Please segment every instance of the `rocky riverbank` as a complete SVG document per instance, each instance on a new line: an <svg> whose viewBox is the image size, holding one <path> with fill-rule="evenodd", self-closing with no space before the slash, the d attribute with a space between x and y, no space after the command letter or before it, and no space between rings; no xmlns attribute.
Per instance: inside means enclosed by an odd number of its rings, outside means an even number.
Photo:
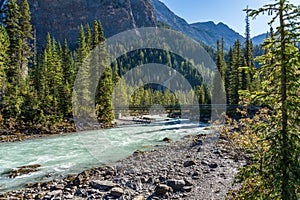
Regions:
<svg viewBox="0 0 300 200"><path fill-rule="evenodd" d="M47 137L53 135L72 133L76 131L74 124L72 121L66 121L53 125L47 124L33 126L29 127L24 126L22 127L18 127L18 129L14 128L10 129L0 127L0 143L7 142L17 142L31 139L43 137Z"/></svg>
<svg viewBox="0 0 300 200"><path fill-rule="evenodd" d="M225 199L229 190L236 189L232 187L233 180L238 168L246 164L244 160L240 160L238 155L231 149L226 140L222 139L216 134L199 135L186 138L182 141L176 142L172 142L165 146L157 150L149 152L136 151L133 155L125 159L107 166L104 166L83 172L75 176L70 176L62 180L55 180L48 183L40 183L29 186L26 189L0 194L0 199L73 199L126 199L130 200L155 199Z"/></svg>
<svg viewBox="0 0 300 200"><path fill-rule="evenodd" d="M76 132L76 129L73 120L70 120L53 125L47 124L39 125L32 127L26 127L18 128L21 130L12 129L8 129L0 127L0 143L7 142L17 142L27 140L44 137L47 137L55 135L67 134ZM120 126L138 124L149 123L149 120L143 119L143 116L139 117L127 116L125 117L120 118L122 119L117 119L113 121L113 125L97 124L95 125L95 129L101 129L111 128L115 126ZM92 125L88 126L92 127Z"/></svg>

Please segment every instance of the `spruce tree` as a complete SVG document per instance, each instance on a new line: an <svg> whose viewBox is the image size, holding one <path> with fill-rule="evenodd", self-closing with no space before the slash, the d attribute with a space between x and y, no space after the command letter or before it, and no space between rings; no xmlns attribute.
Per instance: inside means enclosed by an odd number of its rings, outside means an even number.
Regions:
<svg viewBox="0 0 300 200"><path fill-rule="evenodd" d="M93 23L93 28L92 43L92 48L94 48L100 43L99 38L99 33L100 35L99 30L99 25L97 21L95 20Z"/></svg>
<svg viewBox="0 0 300 200"><path fill-rule="evenodd" d="M86 42L86 39L85 32L82 24L80 27L80 29L78 43L79 46L77 50L78 60L79 63L82 64L84 62L88 55L89 51L88 46Z"/></svg>
<svg viewBox="0 0 300 200"><path fill-rule="evenodd" d="M217 41L217 59L216 64L220 74L224 81L225 77L226 69L226 64L224 56L225 56L224 49L224 38L222 38L221 44L221 46L219 41Z"/></svg>
<svg viewBox="0 0 300 200"><path fill-rule="evenodd" d="M272 109L265 115L265 119L254 127L256 135L260 137L260 141L264 147L264 155L255 155L252 160L252 164L242 170L241 179L244 185L241 195L241 199L245 198L256 199L271 199L294 200L299 199L300 195L300 144L299 131L300 123L299 119L300 113L299 104L300 100L299 95L299 85L300 70L299 72L300 56L299 50L294 43L300 40L299 27L300 13L299 8L289 3L285 0L274 0L274 4L269 4L257 10L249 10L250 16L255 17L263 13L273 14L271 24L278 20L279 25L274 33L264 44L264 48L268 49L265 55L258 58L262 66L259 71L259 76L263 77L262 90L254 94L253 100L262 104L269 105ZM262 160L254 159L261 156Z"/></svg>
<svg viewBox="0 0 300 200"><path fill-rule="evenodd" d="M9 39L10 46L9 47L10 62L10 66L7 70L7 77L9 84L10 82L10 86L9 91L10 89L9 95L18 95L20 90L21 75L20 62L21 58L20 56L21 48L21 44L20 40L21 32L19 22L20 16L19 7L16 1L17 0L10 0L5 4L4 9L4 13L5 17L3 22L4 22Z"/></svg>
<svg viewBox="0 0 300 200"><path fill-rule="evenodd" d="M2 110L5 106L4 97L6 93L7 82L6 77L6 71L9 67L10 62L9 52L9 39L7 33L5 29L1 24L0 27L0 114L1 116ZM0 123L1 125L1 120Z"/></svg>
<svg viewBox="0 0 300 200"><path fill-rule="evenodd" d="M63 81L63 88L64 86L63 96L66 97L61 100L63 100L62 105L63 114L66 116L71 116L72 112L72 94L75 77L75 74L74 61L71 54L67 41L65 40L63 47L62 57L62 61Z"/></svg>
<svg viewBox="0 0 300 200"><path fill-rule="evenodd" d="M92 48L92 39L91 30L89 24L87 24L85 29L86 37L85 35L87 49L89 52Z"/></svg>
<svg viewBox="0 0 300 200"><path fill-rule="evenodd" d="M96 48L94 47L105 41L104 31L100 21L96 21L96 19L93 23L93 27L92 44L92 48Z"/></svg>
<svg viewBox="0 0 300 200"><path fill-rule="evenodd" d="M113 88L112 71L110 66L107 66L105 71L100 79L96 95L96 111L97 117L99 121L105 124L111 125L111 124L114 119L114 117L112 111L112 96Z"/></svg>
<svg viewBox="0 0 300 200"><path fill-rule="evenodd" d="M51 45L51 52L52 50L51 57L52 55L51 61L52 61L50 66L49 67L49 76L52 80L50 83L52 84L48 86L50 87L52 92L51 92L54 98L52 104L52 108L57 117L55 120L61 120L62 115L63 111L62 111L63 91L63 76L62 61L61 54L62 50L60 45L56 41L53 37Z"/></svg>
<svg viewBox="0 0 300 200"><path fill-rule="evenodd" d="M226 84L228 92L227 97L228 95L228 103L231 104L238 104L239 100L239 90L242 89L241 85L242 87L240 72L239 68L244 66L244 61L242 53L241 45L239 40L238 39L235 43L233 48L229 55L229 61L227 69L227 79Z"/></svg>
<svg viewBox="0 0 300 200"><path fill-rule="evenodd" d="M231 80L233 60L233 50L231 46L230 49L228 53L228 59L227 66L225 72L225 88L227 99L227 104L231 104L232 96L231 97L232 80Z"/></svg>
<svg viewBox="0 0 300 200"><path fill-rule="evenodd" d="M225 78L226 64L224 57L224 48L223 50L224 44L223 46L224 42L222 39L222 44L221 46L219 41L217 41L217 61L216 63L217 67L215 71L214 79L213 80L213 84L212 97L214 101L214 103L219 104L226 103L225 94L224 82Z"/></svg>
<svg viewBox="0 0 300 200"><path fill-rule="evenodd" d="M21 67L21 75L23 80L25 80L28 74L28 67L30 62L31 64L32 52L32 42L33 38L32 27L30 20L31 20L31 16L28 3L27 0L23 0L20 5L20 17L19 22L21 34L20 37L22 43L21 54L21 59L20 63Z"/></svg>
<svg viewBox="0 0 300 200"><path fill-rule="evenodd" d="M255 85L252 85L252 82L254 82L254 70L255 72L254 59L253 52L254 50L251 38L250 31L249 13L247 12L245 21L246 23L245 39L244 48L245 67L241 69L242 79L242 90L251 90L251 87L255 87Z"/></svg>

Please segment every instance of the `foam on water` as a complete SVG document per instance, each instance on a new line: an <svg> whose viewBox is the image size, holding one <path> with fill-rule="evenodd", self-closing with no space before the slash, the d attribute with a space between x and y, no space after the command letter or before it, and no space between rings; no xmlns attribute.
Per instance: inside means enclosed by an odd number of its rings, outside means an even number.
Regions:
<svg viewBox="0 0 300 200"><path fill-rule="evenodd" d="M60 177L70 174L78 173L84 170L98 166L102 164L107 164L126 157L132 154L135 150L140 149L144 146L153 146L163 144L161 140L167 136L173 140L178 140L187 135L195 134L204 132L202 125L191 123L186 120L171 120L166 122L160 121L149 124L124 126L106 130L90 131L72 134L29 140L21 142L9 143L4 143L0 145L0 191L5 191L22 187L24 184L42 181L48 181L53 178ZM37 164L41 165L39 171L25 175L10 179L4 173L12 169L22 166L32 165Z"/></svg>

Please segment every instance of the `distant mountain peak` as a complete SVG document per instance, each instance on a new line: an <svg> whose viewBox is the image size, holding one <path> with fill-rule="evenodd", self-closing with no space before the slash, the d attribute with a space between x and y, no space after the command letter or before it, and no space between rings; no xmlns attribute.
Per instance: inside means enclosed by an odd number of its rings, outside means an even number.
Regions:
<svg viewBox="0 0 300 200"><path fill-rule="evenodd" d="M156 19L160 22L169 26L175 30L179 31L196 40L197 41L202 42L207 45L216 48L216 44L217 40L221 40L224 36L225 46L225 50L229 50L230 46L232 46L237 39L244 40L243 36L236 32L225 24L220 21L217 25L212 21L204 22L200 22L189 24L182 18L178 16L168 8L165 4L158 0L150 0L153 6Z"/></svg>

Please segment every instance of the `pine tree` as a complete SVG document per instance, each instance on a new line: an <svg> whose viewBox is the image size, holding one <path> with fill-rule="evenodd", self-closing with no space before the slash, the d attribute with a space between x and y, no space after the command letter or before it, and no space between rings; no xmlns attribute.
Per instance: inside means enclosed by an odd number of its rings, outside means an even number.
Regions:
<svg viewBox="0 0 300 200"><path fill-rule="evenodd" d="M62 105L63 108L62 108L64 116L71 116L72 112L72 94L75 77L75 72L74 61L71 55L70 48L69 50L68 44L66 39L63 46L62 58L62 62L63 80L63 88L64 86L63 92L63 96L66 97L61 100L63 100Z"/></svg>
<svg viewBox="0 0 300 200"><path fill-rule="evenodd" d="M93 28L92 43L92 48L94 48L100 43L99 38L99 33L100 35L99 30L99 25L97 21L95 20L93 23Z"/></svg>
<svg viewBox="0 0 300 200"><path fill-rule="evenodd" d="M51 45L51 49L52 53L51 54L52 58L51 59L52 61L48 72L52 80L51 85L48 85L51 89L53 97L54 97L52 105L52 108L54 112L57 116L57 120L60 120L62 116L61 116L63 112L62 110L63 92L63 76L62 61L61 54L62 50L61 45L59 45L53 37Z"/></svg>
<svg viewBox="0 0 300 200"><path fill-rule="evenodd" d="M91 31L89 24L87 24L85 29L86 37L85 37L87 49L89 52L92 48L92 40L91 36L92 38Z"/></svg>
<svg viewBox="0 0 300 200"><path fill-rule="evenodd" d="M216 64L217 68L216 68L213 82L212 97L214 102L212 103L219 104L226 103L225 91L224 84L226 67L226 63L224 57L224 42L222 39L222 46L220 46L220 42L218 40L217 43L217 59Z"/></svg>
<svg viewBox="0 0 300 200"><path fill-rule="evenodd" d="M241 80L240 71L239 69L244 66L244 60L241 47L240 42L238 39L235 43L233 48L229 55L229 62L227 66L227 76L226 86L229 88L226 88L228 92L227 96L228 98L228 103L231 104L238 104L239 100L239 90L242 89L242 85Z"/></svg>
<svg viewBox="0 0 300 200"><path fill-rule="evenodd" d="M218 70L220 74L224 81L226 70L226 64L224 56L225 56L224 49L224 38L222 38L222 41L221 46L219 41L217 41L217 59L216 63Z"/></svg>
<svg viewBox="0 0 300 200"><path fill-rule="evenodd" d="M19 22L20 16L19 7L16 1L17 0L10 0L5 4L4 9L4 13L5 17L3 21L5 25L6 29L10 42L9 50L10 60L10 66L7 70L7 79L10 84L9 93L9 95L18 95L20 91L21 74L20 63L21 58L20 60L21 45L20 38L21 34Z"/></svg>
<svg viewBox="0 0 300 200"><path fill-rule="evenodd" d="M79 46L77 50L78 60L79 63L82 64L84 62L87 57L89 52L88 47L86 43L86 38L84 29L82 25L80 27L80 31L79 35L78 44Z"/></svg>
<svg viewBox="0 0 300 200"><path fill-rule="evenodd" d="M102 25L100 21L98 21L98 26L99 40L100 43L104 42L106 39L105 40L104 30Z"/></svg>
<svg viewBox="0 0 300 200"><path fill-rule="evenodd" d="M6 71L9 67L10 62L9 61L10 58L8 53L9 51L9 39L7 33L5 29L1 24L0 27L0 116L2 112L2 110L5 106L4 98L6 91L7 84L6 75ZM0 123L1 125L1 121L0 119Z"/></svg>
<svg viewBox="0 0 300 200"><path fill-rule="evenodd" d="M111 66L108 66L102 76L99 82L99 83L96 96L96 111L97 117L99 121L105 124L111 125L112 122L114 118L112 111L112 96L113 88L112 71L110 67Z"/></svg>
<svg viewBox="0 0 300 200"><path fill-rule="evenodd" d="M20 37L22 43L21 54L21 75L23 80L25 80L28 74L28 68L30 62L31 64L32 50L32 45L31 45L33 38L32 30L32 26L30 22L31 19L29 7L27 0L23 0L20 6L20 17L19 22L21 34Z"/></svg>
<svg viewBox="0 0 300 200"><path fill-rule="evenodd" d="M41 83L42 85L41 98L43 101L43 106L42 106L45 111L45 113L49 113L54 121L61 120L61 114L63 113L62 109L63 91L63 77L62 60L59 51L57 43L55 39L51 39L50 33L48 33L47 38L47 42L46 47L42 54L41 73L42 73L40 77L42 79Z"/></svg>
<svg viewBox="0 0 300 200"><path fill-rule="evenodd" d="M231 86L232 82L231 77L233 61L233 50L231 46L230 49L228 53L228 61L225 73L225 88L227 99L227 103L230 104L232 99L231 98L231 92L232 84Z"/></svg>
<svg viewBox="0 0 300 200"><path fill-rule="evenodd" d="M263 13L274 14L272 19L271 24L278 20L279 24L275 33L264 44L264 48L268 49L267 53L258 59L262 65L259 75L263 77L262 87L262 91L258 91L254 96L255 101L272 107L271 111L266 115L266 119L257 125L254 131L259 138L264 148L264 155L255 155L252 161L253 163L246 168L241 175L244 187L241 194L241 198L260 199L271 199L294 200L299 199L300 195L300 182L299 178L300 170L300 146L299 131L300 123L299 119L300 113L299 104L300 100L299 95L299 85L300 70L299 72L300 56L299 50L294 43L300 40L299 27L300 12L298 7L292 5L285 0L274 0L274 3L266 5L258 10L249 10L251 16L255 17ZM262 160L255 159L255 157L262 157Z"/></svg>
<svg viewBox="0 0 300 200"><path fill-rule="evenodd" d="M94 51L99 52L100 58L102 60L96 61L100 64L101 68L101 69L98 70L104 70L99 82L96 93L96 113L99 121L106 124L111 125L112 121L114 120L114 116L112 110L112 105L113 81L112 67L108 64L109 58L109 57L106 51L106 46L104 45L97 46L94 42L95 47ZM97 28L99 34L98 37L99 44L100 44L106 41L105 40L103 29L100 22L99 21L96 25L94 32ZM93 36L96 37L96 35ZM93 77L92 80L94 80Z"/></svg>
<svg viewBox="0 0 300 200"><path fill-rule="evenodd" d="M100 21L96 21L96 19L93 23L93 32L92 39L93 37L92 42L92 48L94 48L101 43L105 41L105 38L103 28Z"/></svg>
<svg viewBox="0 0 300 200"><path fill-rule="evenodd" d="M245 20L246 24L245 39L244 50L245 66L241 70L242 88L240 89L245 90L251 90L251 87L255 87L255 85L251 85L254 80L253 74L255 69L254 62L253 49L254 51L250 33L250 26L249 17L249 13L247 12L246 18Z"/></svg>

